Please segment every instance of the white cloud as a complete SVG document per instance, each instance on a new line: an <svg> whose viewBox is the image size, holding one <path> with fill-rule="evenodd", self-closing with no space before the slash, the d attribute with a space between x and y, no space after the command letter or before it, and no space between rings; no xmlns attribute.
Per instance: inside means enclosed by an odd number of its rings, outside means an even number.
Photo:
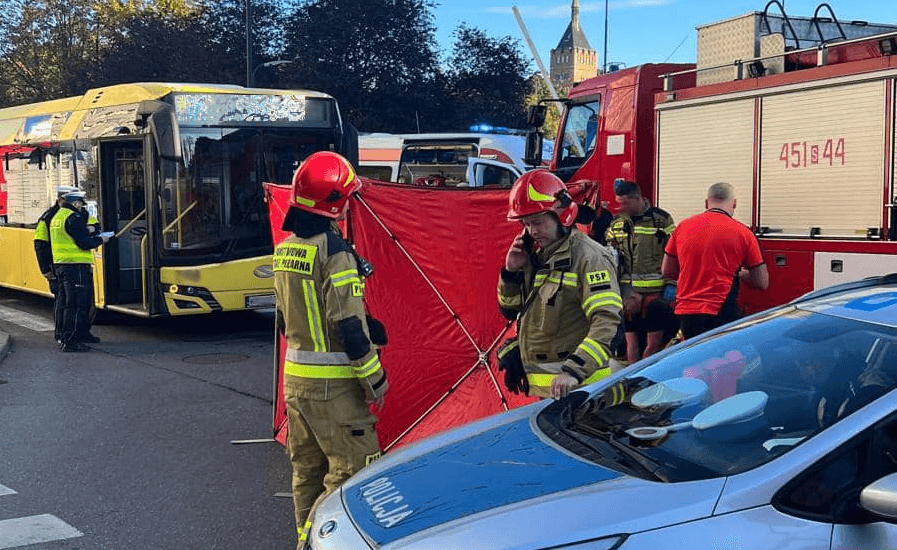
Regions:
<svg viewBox="0 0 897 550"><path fill-rule="evenodd" d="M542 5L518 5L521 16L527 19L570 19L571 2L560 4L548 6ZM608 10L615 10L635 8L648 8L664 6L673 3L673 0L616 0L608 2ZM580 13L605 12L605 2L585 2L580 4ZM511 6L486 7L484 11L490 13L511 14L512 10Z"/></svg>

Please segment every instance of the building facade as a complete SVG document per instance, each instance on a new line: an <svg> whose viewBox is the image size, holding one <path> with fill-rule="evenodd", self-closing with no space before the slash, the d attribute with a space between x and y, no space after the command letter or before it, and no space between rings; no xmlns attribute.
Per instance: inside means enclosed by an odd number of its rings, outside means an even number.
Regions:
<svg viewBox="0 0 897 550"><path fill-rule="evenodd" d="M553 81L560 86L568 88L574 84L593 77L597 75L598 59L597 53L590 45L580 25L579 18L579 0L572 0L571 21L556 48L551 50L550 75Z"/></svg>

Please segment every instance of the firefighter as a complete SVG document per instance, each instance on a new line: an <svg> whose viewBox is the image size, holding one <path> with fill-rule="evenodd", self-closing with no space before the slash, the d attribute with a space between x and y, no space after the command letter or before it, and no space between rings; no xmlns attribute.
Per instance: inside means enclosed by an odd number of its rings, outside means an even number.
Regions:
<svg viewBox="0 0 897 550"><path fill-rule="evenodd" d="M91 307L92 283L91 267L93 260L91 249L96 248L108 241L108 236L88 235L88 213L84 210L85 200L85 193L77 189L66 193L62 197L63 203L50 221L49 235L53 261L53 270L58 278L58 285L62 287L63 298L60 318L61 324L58 328L63 352L76 352L87 351L91 349L83 344L89 333L88 315Z"/></svg>
<svg viewBox="0 0 897 550"><path fill-rule="evenodd" d="M277 301L277 325L287 342L284 372L284 389L289 425L287 448L293 468L292 487L300 549L304 545L312 514L318 502L339 487L347 478L380 456L380 450L375 425L377 420L367 406L374 403L379 411L388 387L385 372L380 363L377 346L385 343L385 331L379 323L366 317L363 275L369 275L369 264L355 255L354 250L341 236L333 222L344 217L350 197L361 188L362 183L347 160L333 152L312 153L294 173L289 209L282 228L294 234L276 247L273 260Z"/></svg>
<svg viewBox="0 0 897 550"><path fill-rule="evenodd" d="M504 345L500 351L500 364L506 371L505 381L510 389L541 397L562 398L573 388L599 380L611 373L610 345L620 320L622 306L612 252L578 230L574 225L578 209L561 180L549 171L538 169L523 174L515 183L510 192L508 219L520 221L525 228L509 249L498 285L498 301L502 314L509 319L517 318L517 339ZM519 357L520 365L515 367L515 357Z"/></svg>
<svg viewBox="0 0 897 550"><path fill-rule="evenodd" d="M607 231L607 243L617 251L619 279L624 308L623 324L626 338L627 359L630 363L659 351L678 329L671 305L675 291L672 282L662 277L661 270L664 248L675 227L673 219L666 211L650 205L635 182L618 179L614 181L614 193L621 213L613 221Z"/></svg>
<svg viewBox="0 0 897 550"><path fill-rule="evenodd" d="M60 330L61 326L61 315L64 298L54 270L49 230L50 222L64 202L63 197L70 192L77 191L77 188L69 186L59 186L57 190L57 199L52 206L42 213L38 220L35 230L33 239L36 257L41 274L47 279L49 290L54 296L54 319L55 325L54 338L57 342L61 342Z"/></svg>

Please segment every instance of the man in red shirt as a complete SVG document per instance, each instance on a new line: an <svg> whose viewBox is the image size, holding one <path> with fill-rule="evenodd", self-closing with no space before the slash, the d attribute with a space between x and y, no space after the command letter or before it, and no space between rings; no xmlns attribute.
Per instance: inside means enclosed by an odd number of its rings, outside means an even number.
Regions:
<svg viewBox="0 0 897 550"><path fill-rule="evenodd" d="M740 315L736 303L740 282L764 291L769 285L768 273L757 239L746 226L732 218L736 204L733 186L727 183L714 183L709 189L705 212L682 221L676 228L666 246L662 266L662 277L678 280L675 312L680 318L683 336L687 339L737 319Z"/></svg>

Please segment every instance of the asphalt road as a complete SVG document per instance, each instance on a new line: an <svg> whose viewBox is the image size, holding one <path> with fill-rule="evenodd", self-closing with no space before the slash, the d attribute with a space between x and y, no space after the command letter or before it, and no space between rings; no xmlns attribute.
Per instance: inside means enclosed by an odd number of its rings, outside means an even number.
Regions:
<svg viewBox="0 0 897 550"><path fill-rule="evenodd" d="M88 353L61 353L52 339L52 303L45 299L0 288L0 332L10 333L9 352L0 364L0 548L52 549L295 549L292 500L275 494L290 492L290 466L282 446L275 443L233 444L234 440L270 439L273 347L273 314L251 313L155 321L112 316L93 330L103 340Z"/></svg>

